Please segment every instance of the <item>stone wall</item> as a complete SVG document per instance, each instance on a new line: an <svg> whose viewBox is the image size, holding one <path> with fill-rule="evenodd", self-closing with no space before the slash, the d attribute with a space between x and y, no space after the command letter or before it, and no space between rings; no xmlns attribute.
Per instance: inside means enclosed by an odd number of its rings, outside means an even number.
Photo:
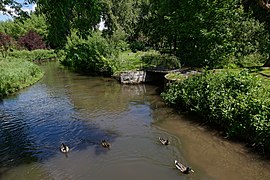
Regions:
<svg viewBox="0 0 270 180"><path fill-rule="evenodd" d="M144 71L128 71L121 73L121 74L119 78L120 82L124 84L134 84L145 83L147 81L146 78L146 72Z"/></svg>

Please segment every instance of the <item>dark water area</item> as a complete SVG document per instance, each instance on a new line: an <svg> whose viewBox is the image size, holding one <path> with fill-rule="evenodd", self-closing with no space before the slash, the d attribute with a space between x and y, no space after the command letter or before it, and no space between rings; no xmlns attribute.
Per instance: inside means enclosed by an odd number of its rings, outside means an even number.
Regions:
<svg viewBox="0 0 270 180"><path fill-rule="evenodd" d="M257 155L251 153L241 144L230 142L196 123L185 116L177 114L163 103L159 95L159 87L150 85L140 85L132 86L122 85L110 78L92 77L80 75L61 68L57 62L41 64L45 72L44 78L36 84L0 101L0 179L6 180L67 179L87 179L100 180L108 178L113 179L153 179L157 180L182 179L270 179L270 162ZM181 174L174 166L175 159L193 168L195 172L188 175ZM168 138L171 142L169 146L162 146L158 140L158 136ZM61 143L67 144L71 151L67 154L61 153L59 149ZM102 147L100 143L103 138L113 144L110 150Z"/></svg>

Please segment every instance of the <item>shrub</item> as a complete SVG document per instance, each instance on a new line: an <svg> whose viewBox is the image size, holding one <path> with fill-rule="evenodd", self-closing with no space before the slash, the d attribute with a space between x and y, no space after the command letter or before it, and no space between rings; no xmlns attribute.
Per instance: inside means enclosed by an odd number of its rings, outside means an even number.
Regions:
<svg viewBox="0 0 270 180"><path fill-rule="evenodd" d="M18 58L30 61L41 60L53 59L57 57L56 52L55 54L54 50L38 49L36 50L29 51L27 50L19 50L21 51L16 50L12 52L9 53L10 58L11 57Z"/></svg>
<svg viewBox="0 0 270 180"><path fill-rule="evenodd" d="M150 54L146 54L143 56L142 57L142 61L150 66L158 67L162 67L172 69L181 68L180 61L176 56L167 54L162 54L162 55L155 53L156 54L151 53Z"/></svg>
<svg viewBox="0 0 270 180"><path fill-rule="evenodd" d="M80 38L74 33L68 38L68 42L64 50L64 56L61 61L63 65L71 67L76 71L78 71L94 75L111 75L112 73L111 65L109 59L113 55L113 51L106 39L102 37L98 31L89 36L85 39Z"/></svg>
<svg viewBox="0 0 270 180"><path fill-rule="evenodd" d="M131 52L135 52L134 53L138 51L142 51L146 50L145 44L143 42L139 41L135 41L130 44L130 49L133 51Z"/></svg>
<svg viewBox="0 0 270 180"><path fill-rule="evenodd" d="M23 60L24 59L17 59L11 58L7 57L9 58L3 59L0 58L0 98L15 92L20 89L30 85L39 80L43 75L43 73L39 67L31 62Z"/></svg>
<svg viewBox="0 0 270 180"><path fill-rule="evenodd" d="M186 79L181 82L173 83L168 90L164 93L161 94L165 101L177 108L185 109L189 111L195 112L201 116L205 121L223 128L230 137L238 137L247 141L254 143L259 146L270 150L270 102L269 98L270 96L269 89L262 84L262 80L250 74L245 70L239 73L235 72L215 73L207 71L201 75L197 75Z"/></svg>
<svg viewBox="0 0 270 180"><path fill-rule="evenodd" d="M31 30L23 36L18 39L18 43L22 46L28 49L29 51L37 49L46 49L46 45L43 41L40 35L33 30Z"/></svg>
<svg viewBox="0 0 270 180"><path fill-rule="evenodd" d="M0 32L0 50L2 54L3 57L6 57L8 52L11 47L13 43L12 42L12 38L8 35L4 33Z"/></svg>

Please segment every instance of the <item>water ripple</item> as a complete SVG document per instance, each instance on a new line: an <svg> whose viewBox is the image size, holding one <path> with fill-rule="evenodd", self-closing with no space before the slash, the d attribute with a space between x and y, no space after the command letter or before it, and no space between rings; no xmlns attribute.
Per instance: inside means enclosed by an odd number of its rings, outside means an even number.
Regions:
<svg viewBox="0 0 270 180"><path fill-rule="evenodd" d="M87 123L84 120L73 106L68 97L64 95L60 96L56 96L44 86L39 84L29 88L29 90L15 98L9 99L5 99L0 105L0 166L11 166L18 165L22 163L26 163L46 160L59 152L59 145L63 142L69 145L74 150L79 150L84 149L88 146L99 144L100 139L106 138L115 138L115 135L111 136L109 133L93 124ZM99 148L95 151L99 154Z"/></svg>

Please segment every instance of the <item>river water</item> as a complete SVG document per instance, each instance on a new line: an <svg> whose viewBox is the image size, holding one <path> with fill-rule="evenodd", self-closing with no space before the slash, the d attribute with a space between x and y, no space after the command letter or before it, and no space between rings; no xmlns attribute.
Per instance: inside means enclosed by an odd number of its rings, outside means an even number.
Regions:
<svg viewBox="0 0 270 180"><path fill-rule="evenodd" d="M63 180L103 180L107 178L118 180L126 179L133 180L172 180L186 179L237 180L241 179L252 180L265 180L270 179L270 162L262 157L251 153L244 145L228 141L217 133L197 123L189 116L178 114L164 104L158 94L159 90L156 86L146 85L131 86L121 85L114 80L106 78L82 76L61 68L57 62L40 65L46 73L42 80L12 96L6 98L0 101L0 180L7 180ZM182 174L175 168L174 163L175 159L193 168L195 172L188 175ZM59 148L61 143L66 143L71 149L67 155L60 152ZM103 138L113 144L110 150L102 148L100 143ZM160 145L158 137L168 138L171 142L169 146Z"/></svg>

